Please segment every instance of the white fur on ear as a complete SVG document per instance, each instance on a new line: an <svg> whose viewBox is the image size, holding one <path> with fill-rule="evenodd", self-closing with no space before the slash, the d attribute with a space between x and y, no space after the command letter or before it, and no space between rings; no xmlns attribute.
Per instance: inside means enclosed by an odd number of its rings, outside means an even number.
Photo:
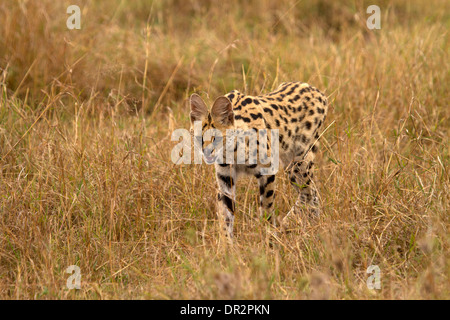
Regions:
<svg viewBox="0 0 450 320"><path fill-rule="evenodd" d="M199 95L195 93L191 95L190 100L190 106L191 110L190 114L191 122L197 121L201 121L207 116L208 112L207 106Z"/></svg>
<svg viewBox="0 0 450 320"><path fill-rule="evenodd" d="M234 112L233 112L231 103L228 98L224 97L226 96L221 96L216 99L212 107L211 112L212 118L213 118L215 122L219 123L224 126L230 126L234 124Z"/></svg>

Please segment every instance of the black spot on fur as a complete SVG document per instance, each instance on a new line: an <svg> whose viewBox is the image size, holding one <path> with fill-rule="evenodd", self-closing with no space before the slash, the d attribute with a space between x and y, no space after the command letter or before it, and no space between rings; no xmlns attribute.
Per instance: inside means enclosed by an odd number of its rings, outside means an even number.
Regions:
<svg viewBox="0 0 450 320"><path fill-rule="evenodd" d="M250 115L254 121L255 120L256 120L260 118L262 119L262 117L263 119L262 114L258 113L259 114L250 114Z"/></svg>
<svg viewBox="0 0 450 320"><path fill-rule="evenodd" d="M306 144L307 143L311 140L309 139L304 135L300 135L300 136L302 143Z"/></svg>
<svg viewBox="0 0 450 320"><path fill-rule="evenodd" d="M273 116L273 112L269 107L268 109L267 107L263 109L264 111L268 113L272 116Z"/></svg>
<svg viewBox="0 0 450 320"><path fill-rule="evenodd" d="M234 202L231 198L224 194L219 194L218 196L218 200L221 201L223 201L226 206L230 212L234 214L235 208Z"/></svg>
<svg viewBox="0 0 450 320"><path fill-rule="evenodd" d="M251 119L246 117L244 117L240 115L235 115L235 120L242 120L247 123L251 122Z"/></svg>
<svg viewBox="0 0 450 320"><path fill-rule="evenodd" d="M310 121L306 121L305 124L305 126L307 130L311 130L312 124Z"/></svg>
<svg viewBox="0 0 450 320"><path fill-rule="evenodd" d="M296 156L299 157L303 155L304 151L304 150L301 149L297 151Z"/></svg>
<svg viewBox="0 0 450 320"><path fill-rule="evenodd" d="M264 186L260 186L260 195L263 195L265 192L265 187Z"/></svg>
<svg viewBox="0 0 450 320"><path fill-rule="evenodd" d="M274 182L275 180L275 175L272 175L267 178L266 186L269 184Z"/></svg>
<svg viewBox="0 0 450 320"><path fill-rule="evenodd" d="M233 185L233 181L232 177L228 176L224 176L219 174L218 176L220 180L222 180L228 188L231 188L232 183Z"/></svg>

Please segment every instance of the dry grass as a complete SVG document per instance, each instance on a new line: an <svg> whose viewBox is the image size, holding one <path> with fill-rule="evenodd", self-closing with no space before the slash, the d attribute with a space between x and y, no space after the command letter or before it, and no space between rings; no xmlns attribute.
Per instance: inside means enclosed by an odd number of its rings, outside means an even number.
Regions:
<svg viewBox="0 0 450 320"><path fill-rule="evenodd" d="M450 299L449 210L449 96L450 74L449 47L450 7L447 1L377 1L382 11L382 30L370 31L365 27L367 1L233 1L219 6L196 1L105 1L1 1L0 5L0 299L140 299L144 298L197 299L209 298L286 299L325 298L336 299ZM212 99L235 88L254 95L268 91L279 83L293 80L305 81L326 92L331 102L317 173L324 215L314 225L298 219L274 246L270 246L266 225L257 218L257 190L255 181L243 180L239 185L235 247L226 250L218 240L214 201L215 185L212 166L176 166L170 160L172 129L188 127L188 110L184 100L194 91ZM276 209L286 212L296 196L280 172ZM79 4L82 9L82 29L70 31L65 27L67 5ZM67 290L65 268L75 264L82 269L82 289ZM381 290L368 290L366 267L376 264L381 268Z"/></svg>

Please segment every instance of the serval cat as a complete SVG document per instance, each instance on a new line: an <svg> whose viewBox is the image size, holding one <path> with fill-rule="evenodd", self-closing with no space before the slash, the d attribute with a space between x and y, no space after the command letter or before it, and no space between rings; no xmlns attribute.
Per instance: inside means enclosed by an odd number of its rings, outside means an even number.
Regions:
<svg viewBox="0 0 450 320"><path fill-rule="evenodd" d="M256 96L245 95L235 90L216 99L210 110L198 94L191 94L190 103L191 134L193 134L195 122L201 122L202 136L195 137L200 144L203 154L207 145L202 137L205 132L210 129L221 130L223 138L227 139L226 133L228 129L258 130L265 129L269 131L278 128L279 140L279 161L282 168L288 173L291 184L298 190L298 198L289 213L298 212L305 207L312 216L319 216L319 210L318 193L312 180L313 176L312 168L319 145L319 131L326 118L328 101L324 94L317 89L305 83L297 82L283 83L273 92L264 95ZM275 174L262 174L262 169L266 167L258 163L227 163L224 158L220 161L215 161L215 169L218 188L217 198L218 204L218 215L227 238L231 241L233 234L233 225L235 214L236 181L240 175L250 175L258 178L260 194L260 214L272 221L276 225L282 225L286 214L274 217L275 180ZM238 147L237 139L233 146L235 154ZM244 157L248 160L249 153ZM265 141L270 141L268 136Z"/></svg>

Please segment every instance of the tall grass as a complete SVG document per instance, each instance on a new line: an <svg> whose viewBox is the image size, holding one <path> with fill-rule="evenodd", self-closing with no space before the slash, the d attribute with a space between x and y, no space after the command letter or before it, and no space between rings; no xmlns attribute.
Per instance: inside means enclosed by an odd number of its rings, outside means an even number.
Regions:
<svg viewBox="0 0 450 320"><path fill-rule="evenodd" d="M368 1L232 1L223 3L192 1L5 1L0 2L0 299L135 299L152 298L361 299L450 298L449 211L449 127L449 4L444 1L378 1L382 14L381 30L366 29ZM170 160L172 130L189 127L187 96L196 91L210 101L234 88L250 94L266 93L283 81L305 81L326 92L331 103L316 173L323 214L317 223L310 223L301 216L292 218L288 232L270 246L270 232L257 215L258 191L255 180L242 180L238 186L235 246L227 249L219 240L214 200L216 188L211 165L174 165ZM276 210L288 211L296 196L282 172L278 174ZM82 11L81 31L66 29L67 6L78 3ZM68 290L66 267L77 264L81 269L82 289ZM381 271L381 290L368 290L366 268L377 264Z"/></svg>

